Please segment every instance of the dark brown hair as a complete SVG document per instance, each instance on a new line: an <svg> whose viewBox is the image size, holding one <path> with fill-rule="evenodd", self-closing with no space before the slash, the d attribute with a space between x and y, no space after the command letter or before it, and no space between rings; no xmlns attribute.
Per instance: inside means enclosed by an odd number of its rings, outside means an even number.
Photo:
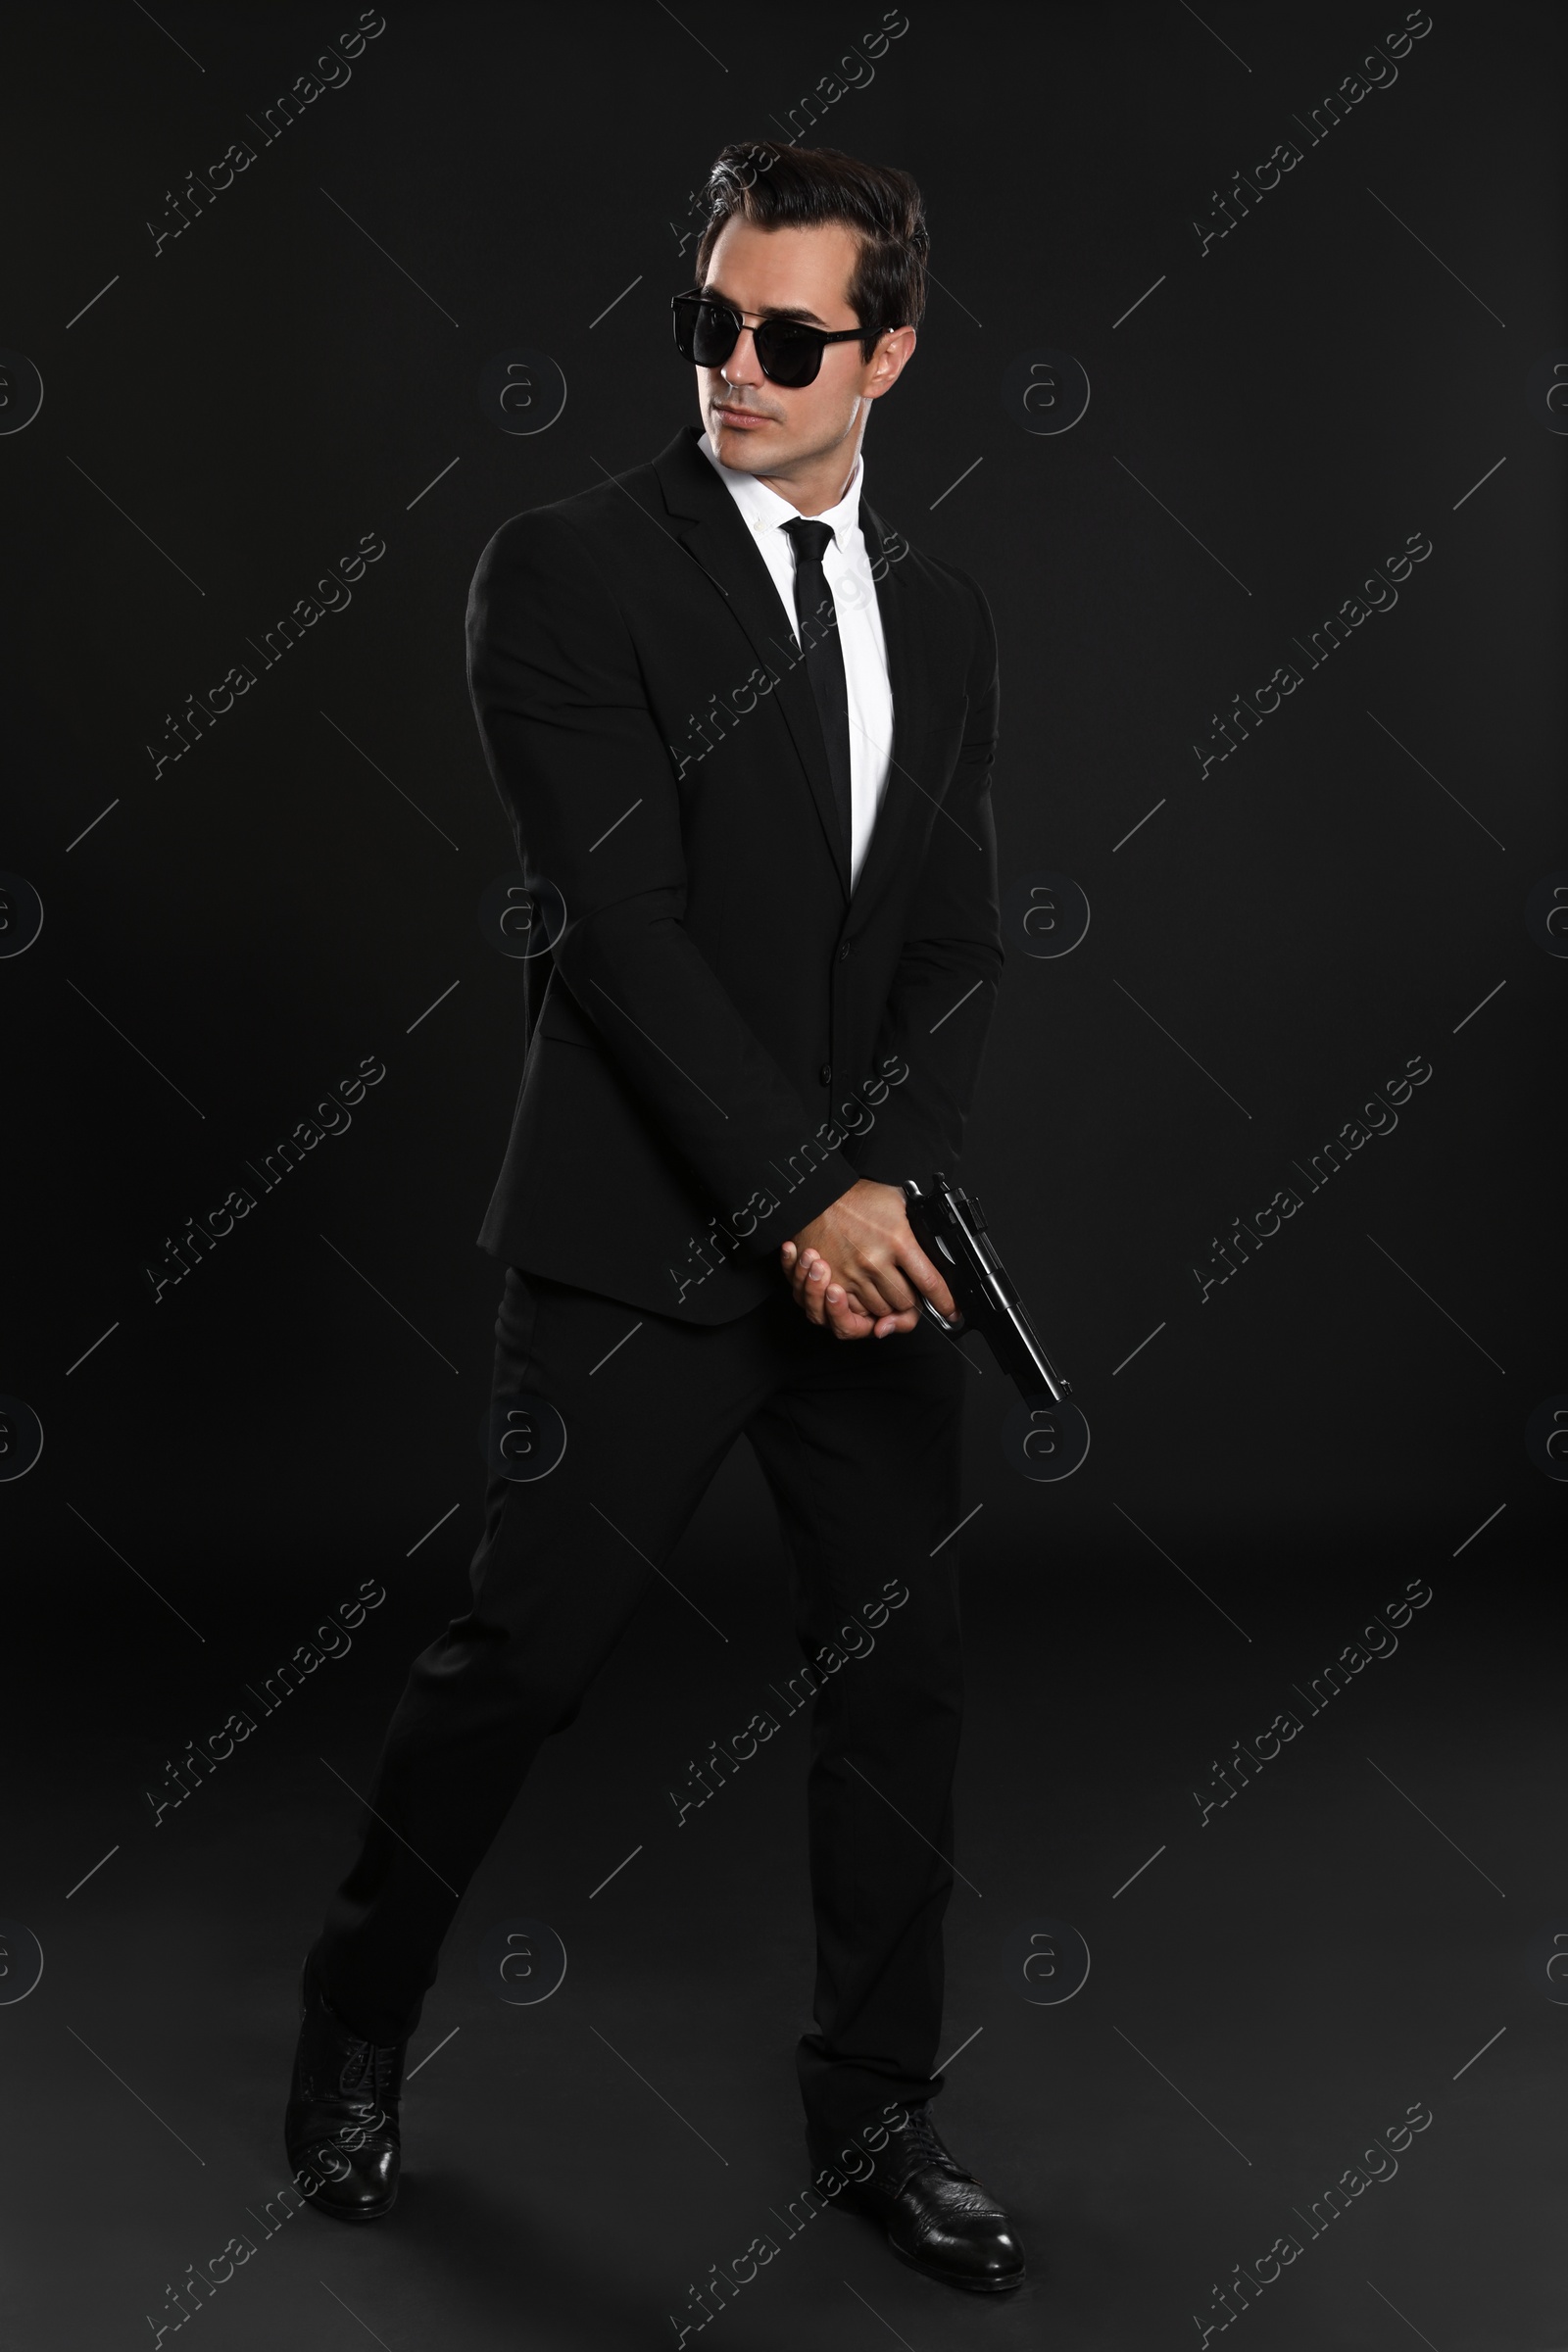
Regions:
<svg viewBox="0 0 1568 2352"><path fill-rule="evenodd" d="M846 295L863 328L861 354L869 361L883 331L905 325L918 326L925 307L928 236L921 194L912 176L898 168L870 165L831 148L798 149L769 139L725 145L711 167L704 196L710 216L697 248L695 283L704 284L710 256L726 221L737 216L762 228L840 221L858 233L858 251Z"/></svg>

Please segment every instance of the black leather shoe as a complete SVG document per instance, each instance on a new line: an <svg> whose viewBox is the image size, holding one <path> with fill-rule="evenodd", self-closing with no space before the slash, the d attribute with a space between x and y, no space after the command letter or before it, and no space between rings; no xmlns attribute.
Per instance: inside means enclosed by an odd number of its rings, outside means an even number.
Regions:
<svg viewBox="0 0 1568 2352"><path fill-rule="evenodd" d="M356 2035L330 2009L307 1960L301 1979L301 2026L285 2121L285 2144L298 2182L318 2211L337 2219L368 2222L390 2211L396 2199L401 2153L398 2110L408 2039L380 2046Z"/></svg>
<svg viewBox="0 0 1568 2352"><path fill-rule="evenodd" d="M993 2292L1017 2287L1026 2277L1023 2255L1007 2213L949 2152L931 2121L928 2103L905 2109L906 2120L871 2159L875 2170L858 2180L846 2178L851 2165L858 2172L868 2153L842 2142L847 2161L840 2163L829 2138L808 2130L808 2147L814 2165L845 2181L835 2202L868 2213L883 2224L891 2250L908 2266L933 2278L972 2291Z"/></svg>

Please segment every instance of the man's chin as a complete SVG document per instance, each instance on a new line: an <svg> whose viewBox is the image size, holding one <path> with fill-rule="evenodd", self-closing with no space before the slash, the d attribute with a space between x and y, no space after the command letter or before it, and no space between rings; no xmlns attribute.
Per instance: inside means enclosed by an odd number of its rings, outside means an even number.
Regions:
<svg viewBox="0 0 1568 2352"><path fill-rule="evenodd" d="M770 464L775 464L781 454L778 448L776 433L767 429L773 420L768 419L760 427L735 427L719 416L709 419L709 440L721 462L740 470L751 470L766 446Z"/></svg>

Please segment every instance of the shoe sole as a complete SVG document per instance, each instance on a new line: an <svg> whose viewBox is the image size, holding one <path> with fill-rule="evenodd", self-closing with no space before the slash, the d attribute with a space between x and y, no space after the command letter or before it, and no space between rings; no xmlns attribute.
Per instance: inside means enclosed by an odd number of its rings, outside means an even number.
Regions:
<svg viewBox="0 0 1568 2352"><path fill-rule="evenodd" d="M350 2224L368 2222L382 2218L394 2208L397 2201L397 2194L396 2190L384 2204L376 2206L364 2206L357 2208L344 2208L321 2204L310 2199L312 2209L322 2217Z"/></svg>
<svg viewBox="0 0 1568 2352"><path fill-rule="evenodd" d="M885 2238L889 2248L902 2263L917 2273L937 2282L970 2292L995 2293L1013 2291L1027 2281L1028 2274L1026 2269L1008 2277L998 2278L965 2278L939 2267L922 2262L902 2249L890 2238Z"/></svg>

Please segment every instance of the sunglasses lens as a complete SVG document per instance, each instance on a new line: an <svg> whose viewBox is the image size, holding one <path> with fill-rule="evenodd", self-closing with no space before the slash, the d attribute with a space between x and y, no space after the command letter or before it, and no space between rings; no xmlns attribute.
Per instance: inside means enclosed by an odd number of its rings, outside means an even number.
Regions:
<svg viewBox="0 0 1568 2352"><path fill-rule="evenodd" d="M764 371L770 379L786 387L801 388L814 381L819 371L823 346L818 336L809 328L794 321L773 319L765 322L756 332L758 355Z"/></svg>
<svg viewBox="0 0 1568 2352"><path fill-rule="evenodd" d="M699 366L719 367L728 359L739 337L739 323L732 312L720 305L704 302L693 306L690 312L692 348L689 355Z"/></svg>

